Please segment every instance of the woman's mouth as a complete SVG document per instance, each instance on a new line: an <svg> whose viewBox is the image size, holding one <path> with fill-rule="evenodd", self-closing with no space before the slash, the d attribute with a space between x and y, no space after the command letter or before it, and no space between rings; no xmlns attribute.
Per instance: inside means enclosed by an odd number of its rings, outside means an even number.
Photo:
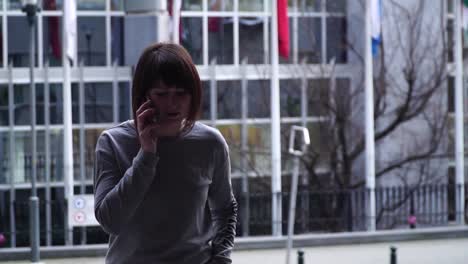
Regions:
<svg viewBox="0 0 468 264"><path fill-rule="evenodd" d="M179 120L181 115L180 116L180 112L167 112L166 115L166 119L171 120Z"/></svg>

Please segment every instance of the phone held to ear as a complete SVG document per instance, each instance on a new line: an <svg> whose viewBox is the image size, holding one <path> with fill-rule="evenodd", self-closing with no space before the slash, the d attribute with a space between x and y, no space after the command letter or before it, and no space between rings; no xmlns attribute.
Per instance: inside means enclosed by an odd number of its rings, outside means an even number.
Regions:
<svg viewBox="0 0 468 264"><path fill-rule="evenodd" d="M156 123L161 121L163 117L163 116L159 110L154 104L151 100L151 106L154 110L155 108L155 113L153 117L152 118L152 122ZM148 96L147 98L149 100L150 100Z"/></svg>

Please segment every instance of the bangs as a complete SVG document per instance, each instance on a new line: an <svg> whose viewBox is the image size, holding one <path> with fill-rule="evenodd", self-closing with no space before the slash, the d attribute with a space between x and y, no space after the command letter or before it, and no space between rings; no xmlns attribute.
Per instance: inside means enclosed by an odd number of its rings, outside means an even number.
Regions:
<svg viewBox="0 0 468 264"><path fill-rule="evenodd" d="M167 43L156 43L147 47L143 52L139 59L133 76L132 87L132 105L133 115L135 122L135 126L138 127L137 120L137 111L142 104L147 100L147 95L149 90L157 85L161 82L167 86L173 86L176 88L186 90L191 95L190 110L189 114L187 118L186 128L191 128L200 115L201 100L202 96L201 83L199 75L190 55L183 47L177 44Z"/></svg>
<svg viewBox="0 0 468 264"><path fill-rule="evenodd" d="M188 64L174 53L172 52L160 52L157 50L153 52L150 63L149 62L150 67L147 67L144 76L144 83L150 86L145 89L151 89L160 82L162 82L168 86L174 86L192 92L194 88L194 83L196 83L190 65Z"/></svg>

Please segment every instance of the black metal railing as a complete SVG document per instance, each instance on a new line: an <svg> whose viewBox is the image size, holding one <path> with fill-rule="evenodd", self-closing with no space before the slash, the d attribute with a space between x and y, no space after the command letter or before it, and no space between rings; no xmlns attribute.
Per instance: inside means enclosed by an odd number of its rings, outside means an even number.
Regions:
<svg viewBox="0 0 468 264"><path fill-rule="evenodd" d="M457 213L455 203L455 185L440 184L438 185L402 186L394 187L383 187L375 189L376 204L376 223L378 229L399 229L416 228L448 225L456 220ZM299 190L297 197L295 225L295 234L310 233L345 232L366 230L366 202L370 193L365 189L356 189L352 190ZM18 194L15 201L11 202L7 191L0 191L0 232L5 236L6 240L0 247L11 247L11 240L14 235L17 247L29 246L29 212L28 193ZM271 193L254 193L246 197L236 197L239 203L237 232L238 236L246 235L250 236L265 235L271 235ZM39 190L40 204L41 246L47 245L46 239L48 234L52 245L65 245L65 217L67 210L67 205L63 196L63 190L53 193L51 201L44 201L44 190ZM83 233L86 237L85 244L108 243L108 235L97 226L83 228L74 228L73 233L74 245L83 243ZM288 221L289 192L282 192L283 234L286 234ZM465 184L465 223L468 223L468 184ZM46 229L46 205L50 205L51 211L51 229ZM16 230L11 230L10 207L13 208ZM244 205L249 204L247 221L242 221L246 211ZM248 232L244 232L243 222L248 224Z"/></svg>

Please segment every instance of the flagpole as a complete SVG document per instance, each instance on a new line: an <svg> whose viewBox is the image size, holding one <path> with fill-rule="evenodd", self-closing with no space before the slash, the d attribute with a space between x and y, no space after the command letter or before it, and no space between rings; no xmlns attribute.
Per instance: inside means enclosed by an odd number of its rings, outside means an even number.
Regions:
<svg viewBox="0 0 468 264"><path fill-rule="evenodd" d="M372 37L371 26L371 0L366 0L365 11L366 9L365 22L365 152L366 174L367 211L367 231L376 231L375 218L375 157L374 126L374 106L373 83L373 66L371 42Z"/></svg>
<svg viewBox="0 0 468 264"><path fill-rule="evenodd" d="M272 234L275 236L282 236L282 214L281 191L281 154L280 123L280 112L279 105L280 107L279 88L279 68L278 33L278 23L277 0L273 0L271 10L272 10L271 39L271 52L272 56L271 63L271 148L272 152L271 159L272 172L271 179L272 201Z"/></svg>
<svg viewBox="0 0 468 264"><path fill-rule="evenodd" d="M181 4L181 0L173 0L172 5L172 24L173 28L172 33L172 42L178 44L180 43L179 29L180 25L180 16Z"/></svg>
<svg viewBox="0 0 468 264"><path fill-rule="evenodd" d="M462 28L461 23L463 7L463 0L457 0L455 7L455 48L455 90L454 94L455 114L455 149L456 171L456 219L458 224L463 225L464 223L464 144L464 131L463 100L463 58L462 35Z"/></svg>
<svg viewBox="0 0 468 264"><path fill-rule="evenodd" d="M30 75L30 86L31 92L30 101L31 119L30 117L31 129L31 137L32 141L31 148L31 194L29 200L29 214L30 234L31 262L34 263L39 263L40 259L40 226L39 203L39 198L37 194L37 188L36 184L37 178L37 142L36 119L36 88L34 80L34 75L35 59L34 55L35 51L35 27L37 19L37 13L39 9L36 1L30 1L22 6L22 10L26 15L29 27L30 35L30 49L29 53L30 65L29 69Z"/></svg>
<svg viewBox="0 0 468 264"><path fill-rule="evenodd" d="M62 38L64 48L62 51L63 73L63 122L64 126L63 131L64 144L63 148L64 166L64 174L65 196L68 202L68 206L70 206L73 195L74 180L73 177L73 156L72 121L72 110L71 87L71 67L69 57L74 58L75 52L73 38L69 40L69 34L74 34L67 31L67 30L71 30L76 33L76 29L69 28L77 25L72 22L76 20L74 8L76 7L74 0L64 1L63 6L63 15L64 13L63 21L64 25L62 27L63 31ZM66 245L73 245L73 233L72 227L70 224L68 212L67 213L67 218L66 223L67 229L65 234L66 238ZM71 52L71 56L69 56L69 52Z"/></svg>

